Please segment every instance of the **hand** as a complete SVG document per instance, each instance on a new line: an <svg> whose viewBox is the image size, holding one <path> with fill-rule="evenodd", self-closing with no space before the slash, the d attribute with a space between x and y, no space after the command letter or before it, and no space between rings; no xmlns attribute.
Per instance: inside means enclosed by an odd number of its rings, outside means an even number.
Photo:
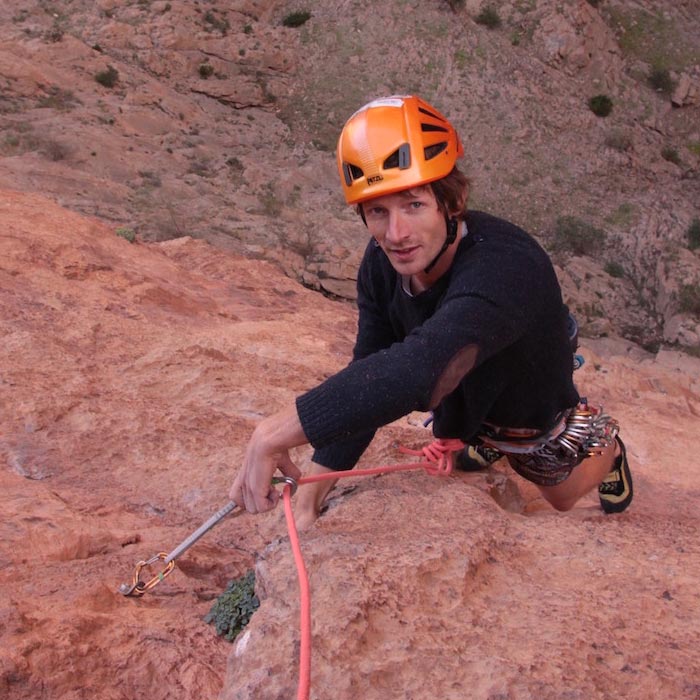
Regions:
<svg viewBox="0 0 700 700"><path fill-rule="evenodd" d="M285 475L298 479L301 473L289 456L289 448L305 443L306 439L294 407L283 411L267 418L256 428L247 446L242 468L237 475L230 491L231 499L251 513L265 512L275 507L280 497L280 491L272 486L271 480L278 469Z"/></svg>

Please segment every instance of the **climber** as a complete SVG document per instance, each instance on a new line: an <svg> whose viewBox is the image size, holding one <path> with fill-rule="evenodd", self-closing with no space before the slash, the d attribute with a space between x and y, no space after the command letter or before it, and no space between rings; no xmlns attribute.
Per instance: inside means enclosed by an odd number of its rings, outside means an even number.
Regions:
<svg viewBox="0 0 700 700"><path fill-rule="evenodd" d="M500 218L467 208L470 183L456 165L464 150L454 127L438 110L416 96L395 96L370 102L350 117L340 134L336 159L347 204L354 206L370 236L357 277L358 328L352 363L258 425L248 443L243 464L231 488L231 498L252 513L270 510L280 497L269 485L276 470L297 479L301 473L290 457L289 448L309 443L315 448L311 474L353 469L379 428L413 411L431 411L435 438L460 438L468 447L461 459L468 465L484 464L504 454L513 470L538 486L544 498L557 510L570 510L583 495L596 488L605 513L622 512L632 501L632 479L616 421L580 397L574 384L569 315L552 264L540 245L522 229ZM297 497L296 516L300 529L315 521L334 480L304 486Z"/></svg>

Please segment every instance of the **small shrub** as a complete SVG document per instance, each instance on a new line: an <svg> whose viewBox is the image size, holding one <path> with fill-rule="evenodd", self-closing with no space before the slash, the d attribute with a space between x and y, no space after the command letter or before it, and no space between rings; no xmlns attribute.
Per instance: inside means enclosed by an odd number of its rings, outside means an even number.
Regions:
<svg viewBox="0 0 700 700"><path fill-rule="evenodd" d="M296 11L289 14L283 18L282 22L283 26L288 27L294 28L299 27L306 23L311 17L311 13L307 11Z"/></svg>
<svg viewBox="0 0 700 700"><path fill-rule="evenodd" d="M665 94L669 94L673 91L675 84L667 68L659 67L658 66L652 68L648 76L647 80L650 87L657 92Z"/></svg>
<svg viewBox="0 0 700 700"><path fill-rule="evenodd" d="M482 11L475 17L476 23L485 26L490 29L494 29L501 26L501 19L496 8L489 5L480 10Z"/></svg>
<svg viewBox="0 0 700 700"><path fill-rule="evenodd" d="M590 5L594 7L598 7L600 3L600 0L587 0L587 1Z"/></svg>
<svg viewBox="0 0 700 700"><path fill-rule="evenodd" d="M254 591L255 577L254 571L252 569L244 576L230 582L224 592L220 595L204 618L206 623L215 625L217 635L222 636L228 641L232 642L239 633L245 628L253 614L260 604L259 600Z"/></svg>
<svg viewBox="0 0 700 700"><path fill-rule="evenodd" d="M235 156L232 156L226 159L226 165L230 168L231 172L237 174L241 174L244 172L245 168L242 162Z"/></svg>
<svg viewBox="0 0 700 700"><path fill-rule="evenodd" d="M630 136L621 131L617 130L608 134L605 138L605 145L608 147L618 151L623 152L630 150L632 146L632 140Z"/></svg>
<svg viewBox="0 0 700 700"><path fill-rule="evenodd" d="M220 31L222 35L226 35L230 27L228 19L224 17L220 18L215 15L213 11L208 10L203 17L205 24L205 30L208 31L216 30Z"/></svg>
<svg viewBox="0 0 700 700"><path fill-rule="evenodd" d="M603 94L599 94L590 98L588 102L588 106L595 115L601 117L606 117L612 112L613 104L611 98Z"/></svg>
<svg viewBox="0 0 700 700"><path fill-rule="evenodd" d="M113 66L109 65L106 70L98 72L95 76L95 80L104 87L111 88L115 86L119 78L119 73Z"/></svg>
<svg viewBox="0 0 700 700"><path fill-rule="evenodd" d="M44 40L50 43L57 43L61 42L64 36L63 30L58 24L54 24L51 29L44 33Z"/></svg>
<svg viewBox="0 0 700 700"><path fill-rule="evenodd" d="M605 232L584 221L572 216L567 216L557 219L554 234L554 250L561 252L568 252L574 255L593 255L600 252L605 243Z"/></svg>
<svg viewBox="0 0 700 700"><path fill-rule="evenodd" d="M115 231L116 235L126 240L130 243L134 243L136 240L136 235L135 231L131 228L127 227L118 227Z"/></svg>
<svg viewBox="0 0 700 700"><path fill-rule="evenodd" d="M199 65L198 71L201 78L206 79L213 75L214 69L212 65L208 63L203 63Z"/></svg>
<svg viewBox="0 0 700 700"><path fill-rule="evenodd" d="M700 248L700 219L696 218L691 222L686 234L688 242L688 246L690 250L695 250Z"/></svg>
<svg viewBox="0 0 700 700"><path fill-rule="evenodd" d="M276 193L275 188L272 182L267 182L260 189L259 199L263 208L263 212L268 216L273 217L278 217L281 213L282 209L282 205Z"/></svg>
<svg viewBox="0 0 700 700"><path fill-rule="evenodd" d="M76 104L80 104L80 100L76 97L72 91L63 89L55 86L47 88L47 93L39 98L36 105L41 108L49 108L61 111L67 111L73 108Z"/></svg>
<svg viewBox="0 0 700 700"><path fill-rule="evenodd" d="M47 139L44 143L41 149L43 155L50 160L55 162L63 160L68 156L69 152L68 148L64 145L51 139Z"/></svg>
<svg viewBox="0 0 700 700"><path fill-rule="evenodd" d="M607 274L614 278L622 278L626 275L624 269L620 263L616 261L610 261L605 264L604 270Z"/></svg>
<svg viewBox="0 0 700 700"><path fill-rule="evenodd" d="M700 315L700 284L683 284L679 290L679 308L681 312L696 315Z"/></svg>
<svg viewBox="0 0 700 700"><path fill-rule="evenodd" d="M681 165L681 160L678 152L675 148L671 147L664 147L661 152L661 155L663 159L676 165Z"/></svg>
<svg viewBox="0 0 700 700"><path fill-rule="evenodd" d="M201 157L192 161L189 166L187 172L189 174L193 174L203 178L208 178L212 176L211 163L210 159L206 157Z"/></svg>
<svg viewBox="0 0 700 700"><path fill-rule="evenodd" d="M251 24L246 24L245 26L244 24L243 30L244 34L252 34L253 30L253 28Z"/></svg>

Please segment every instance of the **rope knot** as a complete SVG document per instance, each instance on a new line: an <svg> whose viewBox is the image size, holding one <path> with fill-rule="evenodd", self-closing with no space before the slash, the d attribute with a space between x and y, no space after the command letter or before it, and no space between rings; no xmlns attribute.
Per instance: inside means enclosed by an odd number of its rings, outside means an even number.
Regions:
<svg viewBox="0 0 700 700"><path fill-rule="evenodd" d="M402 453L425 457L426 462L422 465L427 474L435 476L446 476L450 474L453 468L454 462L453 453L464 448L465 444L460 439L444 439L438 438L431 443L418 450L409 449L402 446L398 448Z"/></svg>

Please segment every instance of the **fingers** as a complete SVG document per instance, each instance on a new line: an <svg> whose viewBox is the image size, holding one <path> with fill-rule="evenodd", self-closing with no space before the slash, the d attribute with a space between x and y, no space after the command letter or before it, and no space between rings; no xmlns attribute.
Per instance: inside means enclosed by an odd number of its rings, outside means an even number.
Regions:
<svg viewBox="0 0 700 700"><path fill-rule="evenodd" d="M229 493L231 500L252 514L265 512L274 508L281 498L281 491L272 486L272 475L278 469L286 476L296 479L301 478L301 471L291 460L286 453L284 457L271 462L254 463L246 460L242 468L236 477Z"/></svg>

